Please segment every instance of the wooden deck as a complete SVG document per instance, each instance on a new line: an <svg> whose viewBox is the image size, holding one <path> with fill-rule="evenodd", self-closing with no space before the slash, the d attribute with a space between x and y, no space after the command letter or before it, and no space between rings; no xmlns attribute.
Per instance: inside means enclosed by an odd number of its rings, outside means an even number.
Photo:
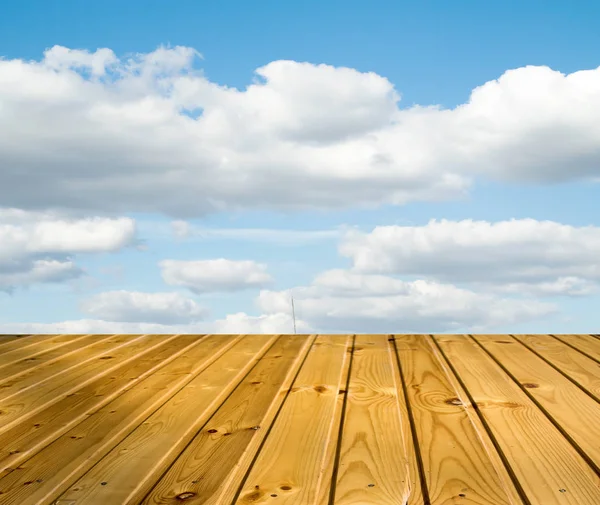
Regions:
<svg viewBox="0 0 600 505"><path fill-rule="evenodd" d="M0 337L0 505L241 504L506 505L600 505L600 337L593 335L311 335L33 335Z"/></svg>

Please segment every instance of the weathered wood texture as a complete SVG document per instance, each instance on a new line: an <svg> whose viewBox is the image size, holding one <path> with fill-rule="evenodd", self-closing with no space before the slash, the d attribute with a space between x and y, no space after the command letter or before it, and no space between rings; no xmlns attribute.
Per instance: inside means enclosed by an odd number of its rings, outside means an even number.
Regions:
<svg viewBox="0 0 600 505"><path fill-rule="evenodd" d="M600 338L593 335L11 335L0 335L0 505L251 505L600 505Z"/></svg>

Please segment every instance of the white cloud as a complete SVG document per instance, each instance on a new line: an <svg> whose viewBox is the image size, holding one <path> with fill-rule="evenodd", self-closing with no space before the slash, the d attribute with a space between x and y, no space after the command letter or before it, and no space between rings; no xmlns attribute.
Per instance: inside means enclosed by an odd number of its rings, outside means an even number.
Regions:
<svg viewBox="0 0 600 505"><path fill-rule="evenodd" d="M267 334L290 334L294 332L293 319L290 313L282 313L266 314L258 316L252 316L245 313L238 313L228 315L223 319L216 321L213 326L215 333L229 333L233 334L240 333ZM312 331L310 327L305 321L296 320L296 328L298 333L308 333Z"/></svg>
<svg viewBox="0 0 600 505"><path fill-rule="evenodd" d="M110 218L96 217L79 219L65 218L52 213L29 212L18 209L0 209L0 260L21 255L108 252L113 252L132 244L135 238L136 229L134 220L130 218Z"/></svg>
<svg viewBox="0 0 600 505"><path fill-rule="evenodd" d="M114 252L135 242L135 220L128 218L67 218L51 212L34 212L11 208L0 208L0 289L10 289L19 286L48 282L62 282L80 276L84 272L75 265L72 259L72 255L100 252Z"/></svg>
<svg viewBox="0 0 600 505"><path fill-rule="evenodd" d="M598 178L600 170L600 68L565 75L545 67L527 67L511 70L473 90L468 102L452 110L430 106L399 109L399 95L385 77L352 69L277 60L256 70L255 82L243 90L220 86L206 79L195 67L197 52L190 48L176 47L119 60L109 49L101 49L93 53L56 46L45 52L42 61L0 60L0 166L0 202L24 209L62 208L72 210L127 212L161 212L183 217L229 209L264 209L333 208L449 198L464 194L476 174L509 180L546 182ZM195 119L189 116L199 110L203 112Z"/></svg>
<svg viewBox="0 0 600 505"><path fill-rule="evenodd" d="M175 220L170 223L173 235L177 238L188 238L191 232L191 226L188 222L181 220Z"/></svg>
<svg viewBox="0 0 600 505"><path fill-rule="evenodd" d="M290 298L293 293L297 316L311 327L323 331L383 333L465 331L481 331L501 325L507 326L519 322L533 320L552 313L557 309L553 305L527 299L512 299L477 293L451 285L422 280L408 282L380 275L367 275L341 270L332 270L319 275L310 286L283 291L262 290L258 298L258 307L265 315L289 314Z"/></svg>
<svg viewBox="0 0 600 505"><path fill-rule="evenodd" d="M91 316L107 321L134 323L152 323L165 325L186 323L203 319L207 314L207 309L198 305L195 301L178 293L154 293L134 292L121 290L100 293L85 300L81 303L81 310Z"/></svg>
<svg viewBox="0 0 600 505"><path fill-rule="evenodd" d="M170 223L172 235L177 239L200 240L225 240L265 242L281 245L301 245L310 242L338 239L343 236L343 229L317 230L284 229L266 228L212 228L195 226L188 222L180 220L175 220ZM148 229L148 233L156 234L156 225L149 224L143 227Z"/></svg>
<svg viewBox="0 0 600 505"><path fill-rule="evenodd" d="M22 323L8 323L0 324L0 333L6 333L25 334L29 333L52 334L86 334L90 333L107 334L164 334L195 333L199 334L208 333L210 328L206 325L201 324L185 325L166 325L154 323L124 322L118 322L95 319L81 319L79 320L72 320L49 323L36 323L32 322Z"/></svg>
<svg viewBox="0 0 600 505"><path fill-rule="evenodd" d="M228 292L265 286L273 280L267 272L266 266L249 260L236 261L224 259L214 259L210 260L183 261L171 260L164 260L159 263L163 280L170 285L185 287L196 293L215 292Z"/></svg>
<svg viewBox="0 0 600 505"><path fill-rule="evenodd" d="M223 334L288 334L293 332L293 322L291 316L287 314L277 314L257 316L253 316L242 313L227 315L224 319L186 324L162 324L147 322L118 322L99 319L88 319L74 320L51 323L8 323L0 324L0 333L12 333L81 334L92 333L109 334L113 333L128 334L202 334L210 333ZM297 321L297 327L298 333L307 333L311 329L302 321Z"/></svg>
<svg viewBox="0 0 600 505"><path fill-rule="evenodd" d="M75 265L72 261L44 260L32 260L28 261L14 262L9 265L5 264L0 266L0 291L11 291L18 286L26 286L41 283L59 283L74 279L82 275L83 271Z"/></svg>
<svg viewBox="0 0 600 505"><path fill-rule="evenodd" d="M355 272L422 276L444 282L476 284L510 292L526 292L539 295L574 295L590 293L600 280L600 228L593 226L577 227L549 221L523 219L492 223L484 221L430 221L426 226L379 226L369 233L350 232L340 244L340 253L352 260Z"/></svg>

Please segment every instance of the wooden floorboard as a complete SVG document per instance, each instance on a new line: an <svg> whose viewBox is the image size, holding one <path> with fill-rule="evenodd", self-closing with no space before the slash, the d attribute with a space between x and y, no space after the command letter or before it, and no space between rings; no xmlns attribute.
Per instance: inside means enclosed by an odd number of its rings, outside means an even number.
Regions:
<svg viewBox="0 0 600 505"><path fill-rule="evenodd" d="M600 337L591 335L0 335L0 505L232 505L236 504L355 505L600 505Z"/></svg>

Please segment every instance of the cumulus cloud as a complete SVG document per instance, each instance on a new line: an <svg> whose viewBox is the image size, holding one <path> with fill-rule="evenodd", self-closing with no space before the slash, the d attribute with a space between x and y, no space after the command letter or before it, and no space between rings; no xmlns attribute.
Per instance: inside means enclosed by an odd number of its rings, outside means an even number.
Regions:
<svg viewBox="0 0 600 505"><path fill-rule="evenodd" d="M81 310L91 316L107 321L131 323L151 323L167 325L187 323L203 319L208 313L207 309L198 305L195 301L180 294L172 292L160 293L149 293L120 290L100 293L85 300L81 303Z"/></svg>
<svg viewBox="0 0 600 505"><path fill-rule="evenodd" d="M600 69L564 74L545 67L527 67L511 70L473 90L468 102L449 110L434 105L399 108L399 94L385 77L352 69L291 61L275 61L257 69L254 82L242 91L210 82L198 68L198 53L189 47L160 48L151 53L119 58L108 48L91 52L56 46L46 51L40 61L0 60L0 166L0 202L26 209L62 208L70 211L161 212L181 218L230 209L268 209L339 208L351 205L374 206L463 196L476 175L520 182L552 182L600 177Z"/></svg>
<svg viewBox="0 0 600 505"><path fill-rule="evenodd" d="M72 255L100 252L114 252L135 242L135 220L128 218L69 218L50 212L33 212L10 208L0 208L0 289L9 290L17 286L51 282L61 282L80 276L83 272L72 260Z"/></svg>
<svg viewBox="0 0 600 505"><path fill-rule="evenodd" d="M507 325L532 320L552 313L557 309L554 305L527 299L513 299L478 293L451 285L422 280L404 281L386 276L361 274L344 270L331 270L318 275L310 286L283 291L262 290L258 298L258 307L266 315L289 313L290 299L293 293L297 315L310 326L325 331L392 333L416 332L480 331L500 325Z"/></svg>
<svg viewBox="0 0 600 505"><path fill-rule="evenodd" d="M14 290L18 286L24 286L41 283L59 283L74 279L82 275L84 272L71 261L45 260L32 260L28 261L13 262L9 265L0 265L0 290L9 291Z"/></svg>
<svg viewBox="0 0 600 505"><path fill-rule="evenodd" d="M380 226L367 233L353 231L347 234L340 246L340 253L352 260L354 271L364 273L412 275L453 283L471 283L508 292L523 292L538 295L573 295L590 294L600 280L600 228L593 226L578 227L549 221L539 221L532 219L513 220L494 222L467 220L460 221L433 220L424 226Z"/></svg>
<svg viewBox="0 0 600 505"><path fill-rule="evenodd" d="M169 285L185 287L196 293L217 292L230 292L250 288L262 287L270 283L272 279L268 273L266 265L249 260L238 261L223 259L185 261L171 260L164 260L159 263L163 280Z"/></svg>

